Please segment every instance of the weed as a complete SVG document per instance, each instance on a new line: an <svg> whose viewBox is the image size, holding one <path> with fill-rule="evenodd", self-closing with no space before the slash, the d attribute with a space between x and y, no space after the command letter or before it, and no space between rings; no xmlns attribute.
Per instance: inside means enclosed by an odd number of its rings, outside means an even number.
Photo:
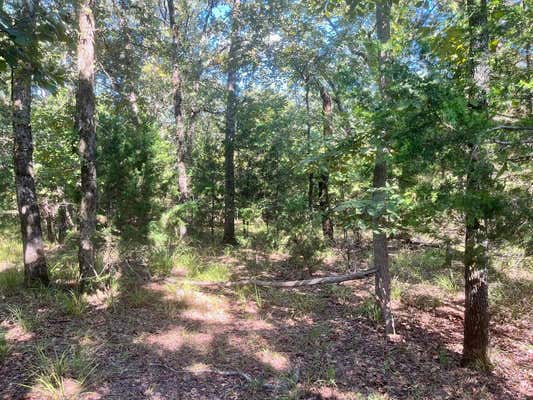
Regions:
<svg viewBox="0 0 533 400"><path fill-rule="evenodd" d="M326 342L327 344L327 340L329 333L329 327L325 324L320 324L312 327L302 338L302 342L306 347L313 348L322 347Z"/></svg>
<svg viewBox="0 0 533 400"><path fill-rule="evenodd" d="M160 277L164 277L169 276L174 266L175 259L174 258L174 254L167 248L156 248L150 255L149 264L149 268L152 275Z"/></svg>
<svg viewBox="0 0 533 400"><path fill-rule="evenodd" d="M375 323L379 322L381 319L381 311L379 306L374 298L369 297L364 300L357 308L357 313Z"/></svg>
<svg viewBox="0 0 533 400"><path fill-rule="evenodd" d="M430 281L435 272L441 270L445 259L445 255L443 251L439 249L428 249L430 250L418 251L407 251L399 253L393 260L391 267L391 273L403 282L414 283L422 283Z"/></svg>
<svg viewBox="0 0 533 400"><path fill-rule="evenodd" d="M441 365L445 367L448 367L450 364L450 359L447 352L444 350L439 350L438 355L438 360Z"/></svg>
<svg viewBox="0 0 533 400"><path fill-rule="evenodd" d="M73 249L76 247L69 248L65 247L65 249L60 251L51 258L49 262L49 274L52 281L59 282L76 282L79 277L79 271L77 255Z"/></svg>
<svg viewBox="0 0 533 400"><path fill-rule="evenodd" d="M193 280L204 281L227 281L229 278L229 271L227 265L222 263L215 263L203 264L200 262L195 264L189 268L188 277Z"/></svg>
<svg viewBox="0 0 533 400"><path fill-rule="evenodd" d="M0 241L0 261L10 264L15 264L22 259L22 248L20 240L17 235L13 224L13 227L8 227L1 230L0 233L1 240Z"/></svg>
<svg viewBox="0 0 533 400"><path fill-rule="evenodd" d="M461 290L461 277L457 274L453 273L455 272L451 270L446 273L442 273L435 276L433 280L434 284L438 287L446 291L451 293L455 293Z"/></svg>
<svg viewBox="0 0 533 400"><path fill-rule="evenodd" d="M67 356L66 352L61 353L59 356L55 353L53 357L48 357L44 352L43 348L37 348L37 360L38 364L35 370L35 382L38 384L55 399L59 399L64 397L63 383L63 379L66 375L68 369Z"/></svg>
<svg viewBox="0 0 533 400"><path fill-rule="evenodd" d="M348 302L352 298L353 292L351 288L347 286L343 285L328 285L324 288L323 292L326 297L330 297L334 299L340 303L344 303Z"/></svg>
<svg viewBox="0 0 533 400"><path fill-rule="evenodd" d="M425 294L419 294L421 295L416 295L409 297L411 298L406 299L407 303L416 308L426 311L432 311L444 304L440 298Z"/></svg>
<svg viewBox="0 0 533 400"><path fill-rule="evenodd" d="M329 366L325 371L325 378L326 384L334 386L336 385L336 371L335 367L331 366Z"/></svg>
<svg viewBox="0 0 533 400"><path fill-rule="evenodd" d="M402 284L398 279L394 278L393 278L391 282L391 299L397 301L401 301L404 290Z"/></svg>
<svg viewBox="0 0 533 400"><path fill-rule="evenodd" d="M34 328L36 324L36 320L32 317L26 314L20 306L16 305L8 306L9 317L12 322L20 326L24 331L29 332Z"/></svg>
<svg viewBox="0 0 533 400"><path fill-rule="evenodd" d="M0 330L0 362L2 362L7 356L10 350L10 347L6 340L4 331Z"/></svg>
<svg viewBox="0 0 533 400"><path fill-rule="evenodd" d="M520 281L500 276L500 280L491 285L489 289L489 302L492 313L496 319L503 320L516 320L528 316L532 307L532 300L531 293L533 293L533 281L524 279Z"/></svg>
<svg viewBox="0 0 533 400"><path fill-rule="evenodd" d="M90 376L92 375L97 367L94 351L85 346L73 346L59 354L47 355L42 347L37 348L37 364L34 369L35 382L54 399L60 399L65 398L65 380L68 378L74 379L81 389Z"/></svg>
<svg viewBox="0 0 533 400"><path fill-rule="evenodd" d="M128 304L133 308L141 308L149 305L153 303L155 299L155 293L147 290L141 287L135 286L129 290L128 289L127 298Z"/></svg>
<svg viewBox="0 0 533 400"><path fill-rule="evenodd" d="M88 378L93 374L97 367L96 354L96 349L92 346L85 346L75 346L70 349L69 367L70 371L74 376L81 384L85 383Z"/></svg>
<svg viewBox="0 0 533 400"><path fill-rule="evenodd" d="M12 295L18 293L24 282L24 277L23 272L21 269L14 267L3 270L0 273L0 293L4 295Z"/></svg>
<svg viewBox="0 0 533 400"><path fill-rule="evenodd" d="M60 291L56 297L57 302L59 303L62 309L66 314L74 316L82 316L87 309L88 305L87 301L84 295L71 291L67 293L61 292Z"/></svg>
<svg viewBox="0 0 533 400"><path fill-rule="evenodd" d="M263 302L261 297L260 292L257 287L258 286L254 285L254 299L258 307L261 309L263 305Z"/></svg>

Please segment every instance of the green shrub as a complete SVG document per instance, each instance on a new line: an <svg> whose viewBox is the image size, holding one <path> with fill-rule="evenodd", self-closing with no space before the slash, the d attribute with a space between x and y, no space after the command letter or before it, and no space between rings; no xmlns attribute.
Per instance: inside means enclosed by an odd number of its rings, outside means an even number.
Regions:
<svg viewBox="0 0 533 400"><path fill-rule="evenodd" d="M322 263L323 259L321 253L325 248L324 242L320 233L310 227L306 227L302 228L296 229L290 233L286 247L289 253L289 260L290 266L300 271L307 269L309 274L313 274Z"/></svg>

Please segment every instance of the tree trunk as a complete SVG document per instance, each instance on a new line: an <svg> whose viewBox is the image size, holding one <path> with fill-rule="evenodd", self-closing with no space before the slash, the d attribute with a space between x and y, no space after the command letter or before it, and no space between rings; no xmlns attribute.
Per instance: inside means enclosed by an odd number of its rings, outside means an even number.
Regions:
<svg viewBox="0 0 533 400"><path fill-rule="evenodd" d="M223 242L227 244L236 244L235 231L235 193L234 160L234 144L236 128L236 107L237 97L236 93L238 62L237 64L238 42L238 22L239 0L235 0L232 12L232 27L231 40L228 58L227 81L227 95L226 116L225 139L224 146L225 154L225 174L224 213L224 231Z"/></svg>
<svg viewBox="0 0 533 400"><path fill-rule="evenodd" d="M322 223L322 229L324 237L333 243L334 238L334 232L333 225L330 214L329 193L329 163L327 160L324 168L320 168L318 187L318 197ZM322 100L323 122L323 141L326 142L332 136L332 99L324 85L320 85L320 93Z"/></svg>
<svg viewBox="0 0 533 400"><path fill-rule="evenodd" d="M380 127L376 157L373 173L373 202L379 209L372 218L373 226L373 246L374 266L376 273L375 292L379 302L386 334L394 333L394 322L391 310L390 297L390 279L388 249L388 240L385 228L386 222L384 214L387 197L385 190L387 181L387 162L385 157L386 149L386 133ZM379 42L383 45L390 40L390 22L391 4L390 0L381 0L376 3L376 29ZM379 72L378 76L381 99L384 105L388 102L388 81L386 67L390 61L387 52L380 51L378 57L378 66Z"/></svg>
<svg viewBox="0 0 533 400"><path fill-rule="evenodd" d="M531 62L531 40L528 40L525 47L526 75L526 81L531 83L531 73L532 69ZM527 117L530 118L533 116L533 94L531 90L528 90L526 96L527 106ZM522 7L524 12L528 13L528 8L525 0L522 0Z"/></svg>
<svg viewBox="0 0 533 400"><path fill-rule="evenodd" d="M474 366L480 368L487 369L491 366L488 355L489 333L488 290L488 267L489 263L487 229L485 221L479 218L476 210L467 209L465 216L466 229L464 262L465 266L465 308L463 353L461 362L462 366ZM486 118L488 109L487 96L489 88L489 39L486 0L467 0L467 12L469 16L470 46L468 71L472 84L469 91L469 101L472 112ZM477 140L473 139L469 144L470 169L467 173L466 196L470 198L483 191L486 184L490 181L490 174L484 166L483 157L477 144Z"/></svg>
<svg viewBox="0 0 533 400"><path fill-rule="evenodd" d="M17 197L17 203L20 220L23 246L23 258L26 285L32 285L38 282L45 284L49 283L47 268L44 252L41 225L41 218L38 204L33 172L33 143L31 125L31 105L32 99L31 90L33 66L27 61L20 59L12 69L12 108L14 143L13 153L14 157L14 169ZM35 26L35 2L30 0L24 0L20 9L21 24L18 28L24 31L33 38Z"/></svg>
<svg viewBox="0 0 533 400"><path fill-rule="evenodd" d="M190 187L188 173L188 134L185 123L182 104L183 100L182 87L183 80L178 57L180 45L180 35L179 28L176 24L175 15L174 0L168 0L169 20L173 38L172 62L174 67L172 75L173 95L173 107L175 126L175 136L177 148L177 159L178 187L180 194L179 203L187 202L190 198ZM187 234L187 227L185 223L180 226L180 238L183 239Z"/></svg>
<svg viewBox="0 0 533 400"><path fill-rule="evenodd" d="M63 244L66 237L68 227L67 212L67 205L63 203L59 205L58 212L58 222L57 237L59 244Z"/></svg>
<svg viewBox="0 0 533 400"><path fill-rule="evenodd" d="M77 96L77 126L80 137L79 149L81 161L81 190L80 219L80 244L78 257L82 290L86 290L92 279L96 276L95 261L94 239L96 224L97 188L96 175L96 148L95 125L94 67L95 63L94 42L95 24L93 11L94 7L94 0L84 0L81 6L79 14L78 72L79 76Z"/></svg>
<svg viewBox="0 0 533 400"><path fill-rule="evenodd" d="M307 74L304 79L305 83L305 94L306 116L306 137L307 151L307 155L310 156L311 150L311 123L310 106L309 95L310 89L310 85L309 81L310 79ZM314 208L314 177L311 171L308 176L308 209L312 212Z"/></svg>

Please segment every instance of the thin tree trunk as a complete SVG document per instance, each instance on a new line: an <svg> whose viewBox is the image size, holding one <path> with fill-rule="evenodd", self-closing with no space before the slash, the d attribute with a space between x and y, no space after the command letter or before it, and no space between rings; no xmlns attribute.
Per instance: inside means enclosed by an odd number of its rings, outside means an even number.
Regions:
<svg viewBox="0 0 533 400"><path fill-rule="evenodd" d="M307 155L310 156L311 150L311 126L310 103L309 99L310 85L310 79L308 75L305 78L305 94L306 116L306 135ZM314 208L314 177L311 171L308 176L308 207L311 212Z"/></svg>
<svg viewBox="0 0 533 400"><path fill-rule="evenodd" d="M94 238L96 227L97 186L96 177L96 157L95 112L94 77L95 60L94 43L95 26L94 13L94 0L84 0L80 8L79 17L78 69L77 114L77 126L80 137L79 149L81 161L81 182L80 229L79 265L82 290L86 290L92 279L96 276L95 261Z"/></svg>
<svg viewBox="0 0 533 400"><path fill-rule="evenodd" d="M333 243L334 238L334 232L333 225L330 214L329 193L329 162L326 161L326 165L325 168L320 168L320 171L318 185L318 197L322 223L322 229L324 237ZM326 142L332 136L332 99L330 95L327 91L324 85L320 85L320 93L322 101L323 121L323 141Z"/></svg>
<svg viewBox="0 0 533 400"><path fill-rule="evenodd" d="M64 241L66 237L68 227L67 212L67 205L63 203L59 205L58 212L58 232L57 237L58 241L61 245Z"/></svg>
<svg viewBox="0 0 533 400"><path fill-rule="evenodd" d="M236 93L238 62L237 64L238 42L238 22L239 0L235 0L232 12L232 27L231 40L228 58L227 81L226 123L224 148L225 152L225 169L224 218L224 231L223 242L227 244L236 244L235 231L235 195L234 144L236 128L236 107L237 97Z"/></svg>
<svg viewBox="0 0 533 400"><path fill-rule="evenodd" d="M465 222L466 226L464 262L465 266L465 306L463 351L461 363L464 366L474 366L486 369L490 367L490 363L488 355L489 333L488 290L488 267L489 263L487 229L485 221L478 217L476 210L468 210L465 214ZM486 0L467 0L467 11L469 15L470 45L468 72L473 83L469 92L469 100L472 111L486 118L488 109L487 95L489 88L489 54L488 50L489 39ZM469 143L470 153L470 167L467 174L466 193L467 197L473 196L482 191L490 179L490 173L486 172L479 147L474 139Z"/></svg>
<svg viewBox="0 0 533 400"><path fill-rule="evenodd" d="M14 140L14 169L17 197L17 203L20 220L23 246L23 258L26 285L32 285L38 282L45 284L49 283L47 268L44 252L41 225L41 218L38 204L33 171L33 143L31 125L31 106L32 98L31 91L33 67L28 61L21 59L12 69L12 108ZM36 1L24 0L20 9L20 16L22 21L17 28L25 31L28 36L33 37L35 26L35 11Z"/></svg>
<svg viewBox="0 0 533 400"><path fill-rule="evenodd" d="M531 83L531 73L532 69L531 64L531 39L528 39L525 47L526 69L526 81ZM533 94L531 90L529 90L526 95L527 107L527 117L533 117ZM525 0L522 0L522 8L527 15L528 9Z"/></svg>
<svg viewBox="0 0 533 400"><path fill-rule="evenodd" d="M379 302L386 334L394 333L394 322L391 310L390 297L390 280L388 246L388 239L385 229L386 221L383 214L387 198L385 190L387 181L387 164L385 156L386 148L386 132L380 131L373 174L373 185L374 191L372 196L373 202L380 210L372 217L373 227L373 246L374 266L376 273L375 292ZM383 45L390 40L390 22L391 4L390 0L381 0L376 3L376 29L379 42ZM380 50L378 58L379 84L382 102L386 104L388 100L388 81L386 68L389 61L387 52Z"/></svg>
<svg viewBox="0 0 533 400"><path fill-rule="evenodd" d="M173 93L173 107L176 133L175 134L177 149L177 160L178 186L180 194L180 203L187 202L190 198L190 187L188 173L188 134L185 123L182 104L183 100L182 87L182 71L181 73L178 57L178 53L180 45L180 33L175 21L175 15L174 0L168 0L169 18L173 39L172 61L174 66L172 77ZM187 234L187 227L185 223L180 226L180 238L184 238Z"/></svg>

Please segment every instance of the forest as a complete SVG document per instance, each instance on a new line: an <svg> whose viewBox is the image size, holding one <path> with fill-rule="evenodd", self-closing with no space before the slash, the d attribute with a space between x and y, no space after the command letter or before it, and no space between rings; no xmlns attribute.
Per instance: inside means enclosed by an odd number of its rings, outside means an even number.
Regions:
<svg viewBox="0 0 533 400"><path fill-rule="evenodd" d="M533 398L533 84L532 73L533 3L523 0L0 0L0 400L133 399L417 400L422 399L524 400Z"/></svg>

